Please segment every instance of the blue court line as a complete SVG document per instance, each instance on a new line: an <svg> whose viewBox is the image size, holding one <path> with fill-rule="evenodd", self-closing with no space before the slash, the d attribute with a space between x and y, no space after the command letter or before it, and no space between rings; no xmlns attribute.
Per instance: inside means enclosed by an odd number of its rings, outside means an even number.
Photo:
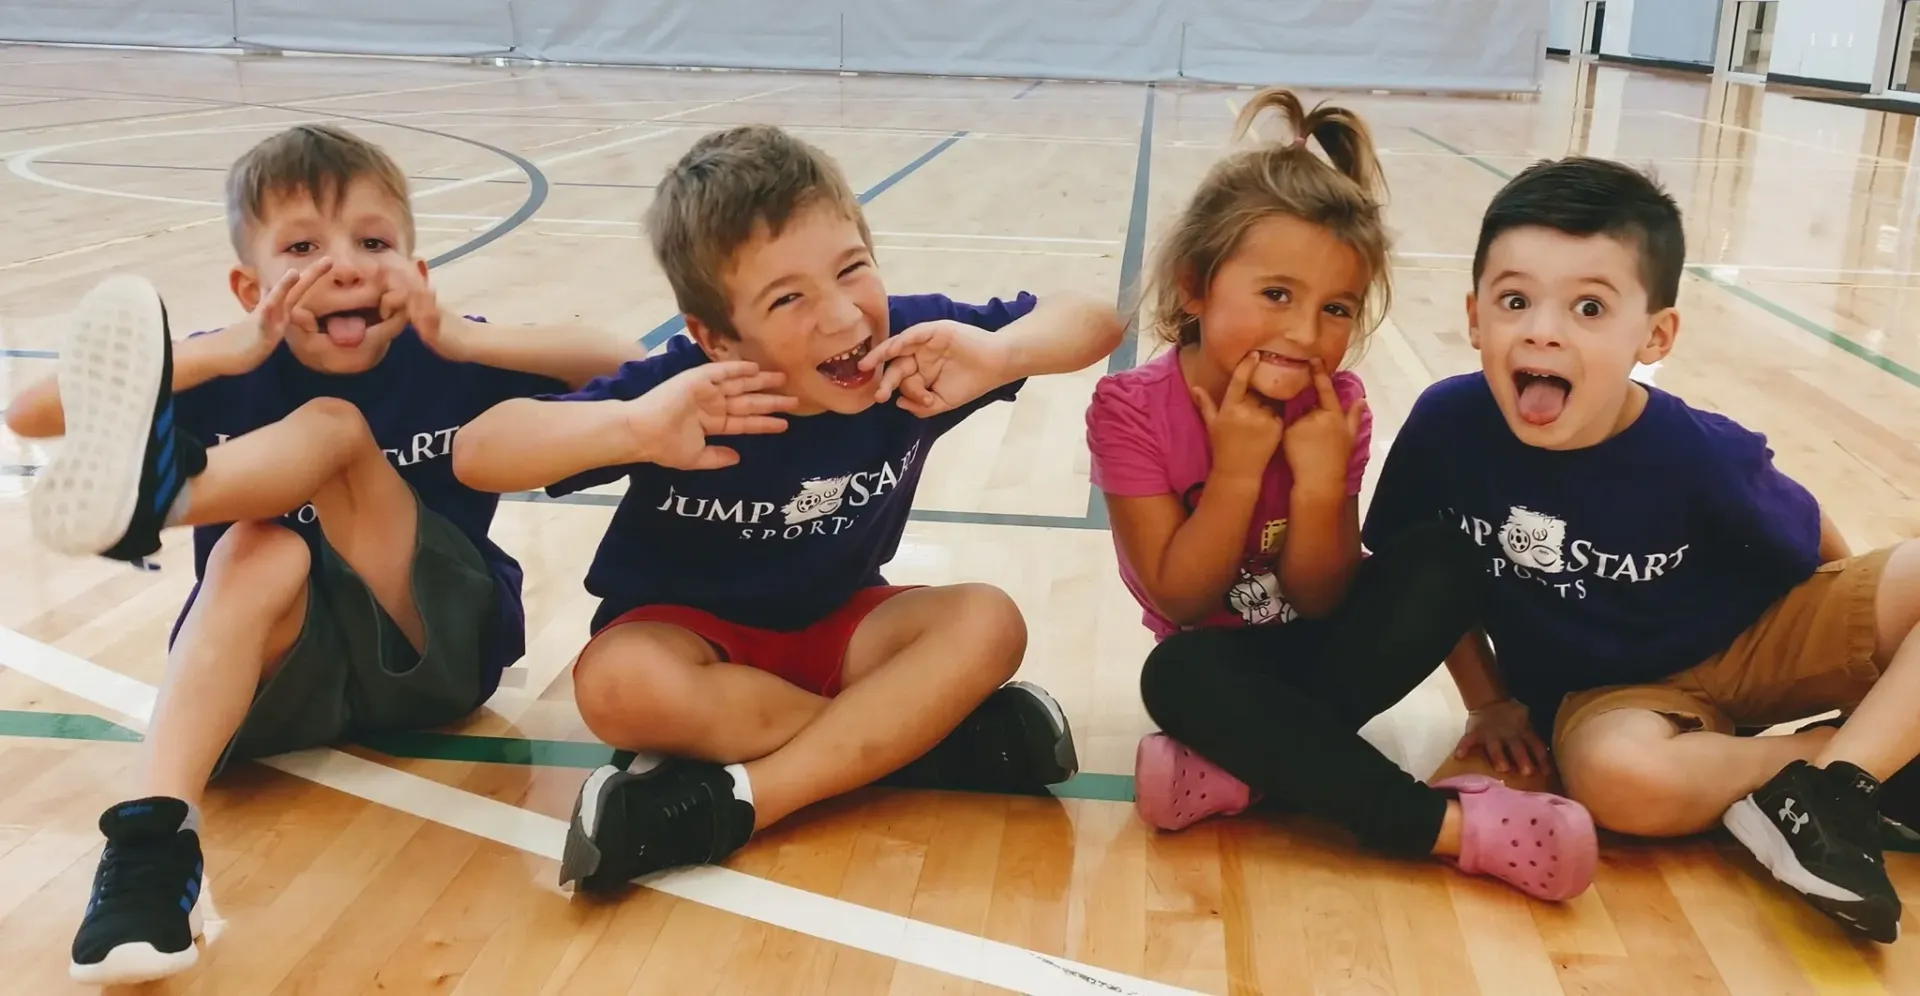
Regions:
<svg viewBox="0 0 1920 996"><path fill-rule="evenodd" d="M856 197L856 202L863 207L901 181L950 148L970 132L962 130L954 133L915 159L886 177ZM676 314L661 323L641 338L640 344L650 351L686 328L684 315Z"/></svg>
<svg viewBox="0 0 1920 996"><path fill-rule="evenodd" d="M1828 326L1819 323L1746 287L1716 278L1707 265L1689 264L1685 268L1686 273L1726 292L1772 315L1913 386L1920 387L1920 372L1876 351ZM1409 127L1410 132L1474 164L1504 181L1513 179L1513 174L1420 129Z"/></svg>
<svg viewBox="0 0 1920 996"><path fill-rule="evenodd" d="M58 359L57 351L41 349L0 348L0 358L37 359Z"/></svg>
<svg viewBox="0 0 1920 996"><path fill-rule="evenodd" d="M1020 100L1025 98L1044 84L1046 80L1036 80L1011 98L1015 100Z"/></svg>

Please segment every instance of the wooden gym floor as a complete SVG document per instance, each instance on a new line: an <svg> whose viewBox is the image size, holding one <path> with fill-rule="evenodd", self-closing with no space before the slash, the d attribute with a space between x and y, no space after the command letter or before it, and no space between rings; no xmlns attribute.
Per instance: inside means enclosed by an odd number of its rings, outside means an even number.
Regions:
<svg viewBox="0 0 1920 996"><path fill-rule="evenodd" d="M155 990L200 993L1030 993L1775 994L1920 992L1920 947L1853 945L1715 836L1655 845L1608 839L1596 888L1556 908L1433 865L1373 859L1321 825L1260 817L1214 822L1172 836L1148 833L1128 806L1132 744L1147 730L1134 679L1148 644L1088 490L1081 414L1098 370L1043 380L971 421L937 449L892 577L917 582L981 579L1008 589L1027 613L1033 640L1022 675L1055 691L1074 723L1087 773L1049 800L870 790L817 808L760 837L722 869L673 875L615 905L572 903L553 886L561 825L584 770L606 756L579 724L565 670L593 610L579 583L612 499L504 504L494 534L527 565L531 651L498 696L462 729L295 755L237 771L209 797L206 847L213 892L228 923L195 972ZM339 120L387 145L413 176L423 240L444 299L502 322L573 318L663 338L674 309L634 224L660 171L701 131L745 120L786 124L832 152L865 196L891 289L974 296L1068 287L1114 295L1224 141L1241 90L1060 83L481 66L453 63L0 47L0 394L50 372L56 315L103 274L135 269L162 286L180 332L233 319L219 193L222 170L252 141L295 121ZM1653 166L1686 207L1692 251L1678 351L1649 378L1770 434L1783 466L1815 489L1857 547L1914 535L1920 475L1920 303L1914 120L1697 79L1553 62L1538 100L1353 95L1384 147L1399 240L1398 305L1362 365L1377 416L1376 466L1411 401L1432 379L1474 367L1460 312L1477 217L1504 177L1537 157L1584 151ZM171 536L159 574L49 555L32 544L21 497L46 448L0 437L0 992L66 993L66 953L98 854L97 813L127 794L170 623L192 578L186 535ZM1443 673L1366 731L1417 775L1430 772L1457 736L1463 713ZM1894 881L1920 900L1920 861L1894 858Z"/></svg>

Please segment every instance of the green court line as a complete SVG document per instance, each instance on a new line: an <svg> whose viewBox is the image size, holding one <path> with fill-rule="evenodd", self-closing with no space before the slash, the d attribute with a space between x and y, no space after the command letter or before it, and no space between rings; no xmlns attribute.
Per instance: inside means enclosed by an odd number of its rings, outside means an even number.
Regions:
<svg viewBox="0 0 1920 996"><path fill-rule="evenodd" d="M1685 267L1685 272L1742 300L1896 377L1909 385L1920 387L1920 373L1828 327L1802 315L1744 286L1723 280L1713 275L1709 267L1702 264L1690 264ZM1420 129L1409 127L1409 131L1502 179L1509 180L1514 175Z"/></svg>
<svg viewBox="0 0 1920 996"><path fill-rule="evenodd" d="M367 736L355 741L358 745L396 758L585 769L597 768L611 758L613 749L599 743L469 735L437 732L402 732ZM36 711L0 710L0 736L109 742L137 742L143 739L140 733L93 715ZM1083 772L1049 790L1058 798L1119 802L1133 801L1133 779L1129 775Z"/></svg>

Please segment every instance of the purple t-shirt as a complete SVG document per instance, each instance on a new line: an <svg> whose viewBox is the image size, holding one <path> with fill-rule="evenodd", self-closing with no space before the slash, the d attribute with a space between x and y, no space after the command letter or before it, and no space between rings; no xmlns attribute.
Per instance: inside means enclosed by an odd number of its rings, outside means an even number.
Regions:
<svg viewBox="0 0 1920 996"><path fill-rule="evenodd" d="M315 397L339 398L356 405L399 474L415 490L422 504L451 522L475 545L498 581L501 621L487 656L482 701L495 690L500 672L525 654L525 626L521 566L487 536L500 496L468 488L454 477L450 455L453 435L465 424L500 402L566 390L564 382L531 374L444 359L427 346L410 326L394 339L381 363L366 372L348 375L325 374L303 365L284 342L255 370L241 376L216 378L176 395L176 424L208 446L279 421ZM203 576L207 556L228 527L224 524L195 528L195 577ZM280 521L314 545L322 537L311 505L284 516Z"/></svg>
<svg viewBox="0 0 1920 996"><path fill-rule="evenodd" d="M1625 431L1593 447L1556 452L1524 445L1507 427L1482 374L1475 372L1434 383L1418 400L1384 462L1362 537L1375 549L1411 525L1439 519L1458 525L1484 551L1492 588L1484 623L1509 689L1547 729L1563 695L1602 686L1654 682L1684 670L1719 652L1818 566L1819 508L1809 492L1775 468L1765 438L1725 417L1697 410L1651 386L1645 411Z"/></svg>
<svg viewBox="0 0 1920 996"><path fill-rule="evenodd" d="M1177 496L1189 514L1197 507L1211 464L1210 438L1178 361L1178 350L1171 350L1144 365L1105 377L1097 384L1086 418L1092 485L1115 497ZM1276 450L1265 472L1254 515L1248 526L1242 565L1237 578L1214 611L1193 627L1226 627L1289 622L1297 615L1278 587L1277 558L1288 520L1293 475L1282 450ZM1161 640L1182 628L1157 610L1115 539L1123 581L1144 610L1143 622ZM1371 444L1371 412L1364 412L1346 475L1347 494L1359 494ZM1341 371L1332 377L1341 405L1350 406L1365 393L1358 375ZM1287 402L1282 421L1294 422L1318 402L1310 390Z"/></svg>
<svg viewBox="0 0 1920 996"><path fill-rule="evenodd" d="M602 599L593 630L635 607L668 604L700 609L735 624L778 631L799 630L837 610L862 588L886 583L880 572L898 548L929 448L940 436L982 406L1014 398L1024 381L1014 381L950 412L922 419L888 401L849 416L831 412L791 418L784 433L710 438L739 452L738 464L717 470L683 471L646 463L593 469L547 488L555 497L627 478L628 485L585 579L588 592ZM710 361L693 341L677 335L661 354L624 364L617 373L550 400L556 403L633 399L678 374ZM890 336L927 321L946 318L994 332L1028 314L1038 301L1023 293L1015 299L968 306L937 295L890 297Z"/></svg>

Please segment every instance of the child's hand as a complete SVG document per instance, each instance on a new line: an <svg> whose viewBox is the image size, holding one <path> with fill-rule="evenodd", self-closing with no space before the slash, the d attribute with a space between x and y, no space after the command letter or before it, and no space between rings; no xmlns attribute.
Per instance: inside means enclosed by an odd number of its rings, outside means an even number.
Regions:
<svg viewBox="0 0 1920 996"><path fill-rule="evenodd" d="M761 393L782 383L784 374L761 371L752 361L712 362L678 374L629 402L628 422L637 450L637 460L681 470L718 469L736 464L740 457L734 449L707 444L708 436L778 433L786 430L787 422L771 413L791 409L798 402L794 397Z"/></svg>
<svg viewBox="0 0 1920 996"><path fill-rule="evenodd" d="M455 362L470 362L472 357L469 347L469 324L463 317L442 308L437 301L437 295L426 279L411 265L387 268L387 289L381 297L379 309L382 320L368 335L392 336L411 325L423 343L443 358Z"/></svg>
<svg viewBox="0 0 1920 996"><path fill-rule="evenodd" d="M1295 480L1318 484L1338 485L1345 480L1366 403L1364 399L1356 399L1351 407L1342 411L1333 382L1318 359L1312 361L1313 382L1317 395L1317 404L1286 428L1284 443L1286 456Z"/></svg>
<svg viewBox="0 0 1920 996"><path fill-rule="evenodd" d="M1006 382L1004 345L992 333L955 321L939 320L916 325L884 341L859 361L860 370L881 370L875 398L882 403L899 390L898 406L921 418L958 408Z"/></svg>
<svg viewBox="0 0 1920 996"><path fill-rule="evenodd" d="M1279 413L1261 397L1249 390L1249 380L1259 361L1257 354L1249 352L1236 367L1221 401L1217 406L1203 389L1195 387L1190 390L1209 435L1214 463L1227 471L1250 477L1260 477L1282 441L1284 423Z"/></svg>
<svg viewBox="0 0 1920 996"><path fill-rule="evenodd" d="M332 268L331 258L323 257L304 270L289 270L267 291L248 317L222 331L231 348L221 367L227 376L239 376L251 372L267 359L291 331L317 332L317 318L302 303L305 296Z"/></svg>
<svg viewBox="0 0 1920 996"><path fill-rule="evenodd" d="M1516 769L1522 774L1531 775L1536 769L1544 771L1548 765L1548 749L1533 731L1526 706L1509 698L1470 712L1465 732L1456 749L1455 758L1465 759L1476 749L1484 750L1496 771L1503 772Z"/></svg>

